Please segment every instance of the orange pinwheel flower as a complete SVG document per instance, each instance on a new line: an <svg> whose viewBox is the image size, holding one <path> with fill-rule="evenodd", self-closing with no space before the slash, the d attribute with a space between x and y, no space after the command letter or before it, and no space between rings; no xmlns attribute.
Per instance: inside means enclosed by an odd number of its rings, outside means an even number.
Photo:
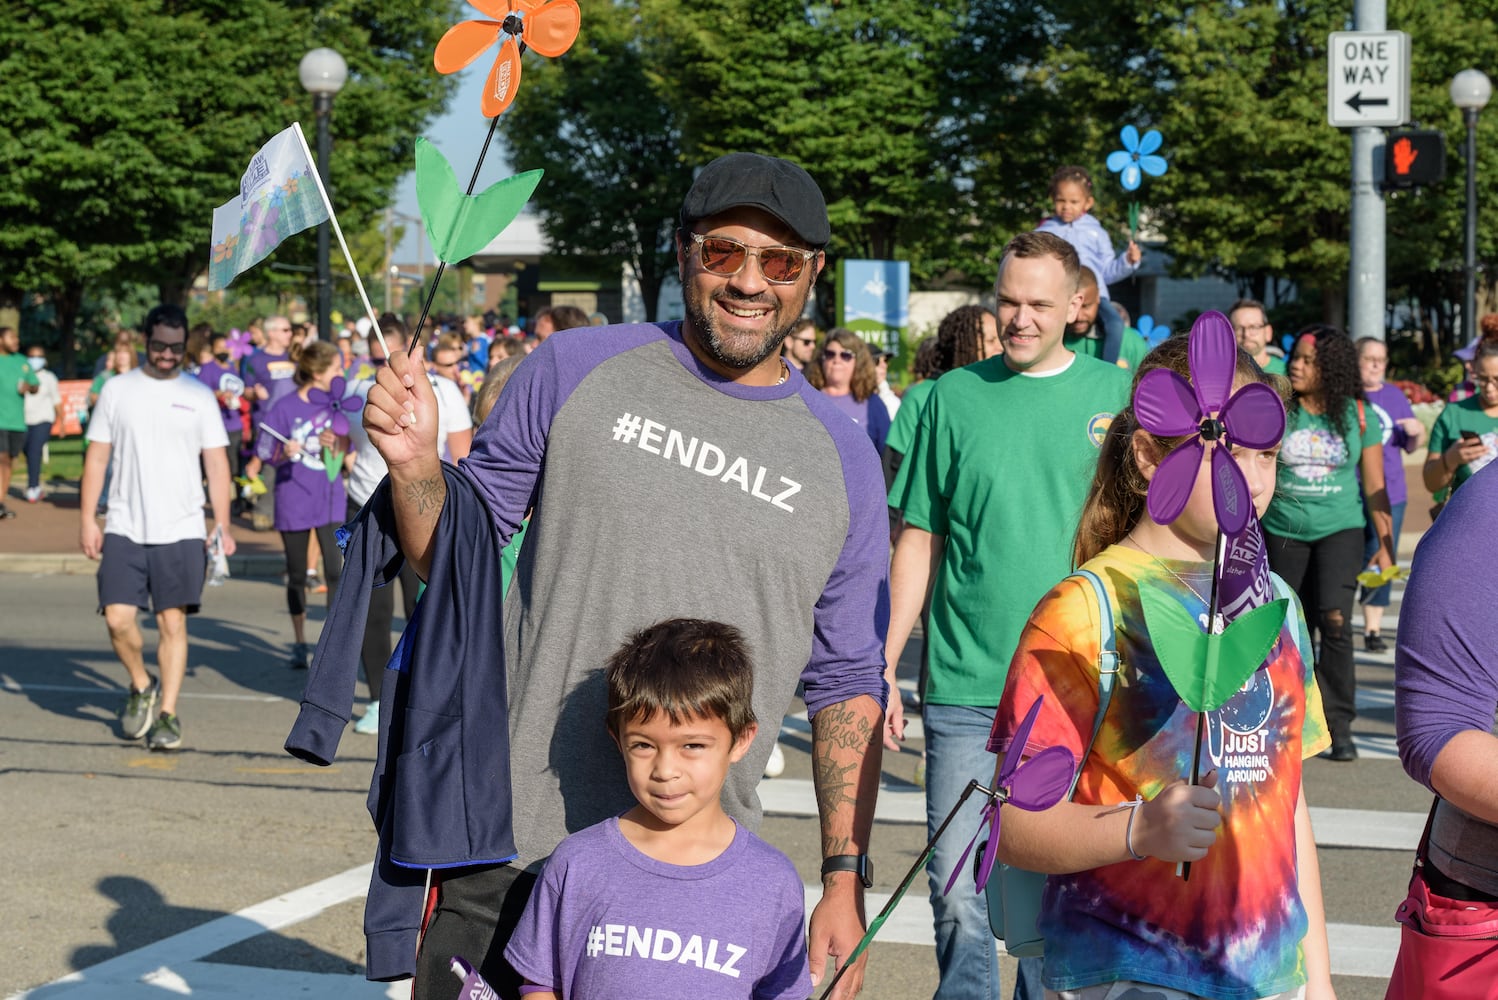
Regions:
<svg viewBox="0 0 1498 1000"><path fill-rule="evenodd" d="M228 260L233 256L239 239L238 234L231 234L221 243L213 245L213 262L220 263Z"/></svg>
<svg viewBox="0 0 1498 1000"><path fill-rule="evenodd" d="M481 104L481 113L490 119L503 113L513 101L520 81L522 44L549 58L560 56L574 43L580 27L581 15L578 0L470 0L473 6L495 20L469 20L458 23L447 31L437 45L434 55L434 68L444 75L456 72L471 64L503 34L498 55L485 83Z"/></svg>

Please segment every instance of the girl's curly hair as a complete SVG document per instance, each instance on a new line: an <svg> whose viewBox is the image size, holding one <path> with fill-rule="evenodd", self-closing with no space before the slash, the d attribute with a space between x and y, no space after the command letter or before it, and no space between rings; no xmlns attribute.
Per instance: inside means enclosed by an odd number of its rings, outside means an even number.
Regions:
<svg viewBox="0 0 1498 1000"><path fill-rule="evenodd" d="M1326 324L1313 324L1299 331L1295 339L1296 346L1303 338L1311 337L1316 351L1315 364L1321 382L1317 393L1321 398L1326 418L1338 435L1349 443L1349 451L1356 456L1361 447L1350 439L1351 428L1347 426L1347 403L1364 399L1355 345L1342 329Z"/></svg>

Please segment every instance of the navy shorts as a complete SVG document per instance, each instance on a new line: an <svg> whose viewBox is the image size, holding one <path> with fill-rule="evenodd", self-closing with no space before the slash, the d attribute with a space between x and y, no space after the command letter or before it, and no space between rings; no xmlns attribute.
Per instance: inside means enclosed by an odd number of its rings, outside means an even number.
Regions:
<svg viewBox="0 0 1498 1000"><path fill-rule="evenodd" d="M207 566L207 556L204 540L188 539L170 543L149 545L136 543L121 535L105 533L101 561L96 579L100 609L113 604L130 605L156 613L172 608L184 608L189 615L198 612Z"/></svg>

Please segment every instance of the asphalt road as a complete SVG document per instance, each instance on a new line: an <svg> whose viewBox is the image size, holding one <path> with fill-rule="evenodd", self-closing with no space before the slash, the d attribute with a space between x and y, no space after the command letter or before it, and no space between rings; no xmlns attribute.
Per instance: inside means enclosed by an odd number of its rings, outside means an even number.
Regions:
<svg viewBox="0 0 1498 1000"><path fill-rule="evenodd" d="M144 998L167 995L367 997L406 996L406 990L363 981L362 897L374 838L363 804L374 751L374 739L348 733L335 766L317 769L287 756L280 748L294 717L303 677L282 665L290 637L282 587L273 579L234 580L206 593L204 613L193 619L189 675L180 707L186 750L157 755L118 738L114 717L125 683L95 608L92 576L0 574L4 628L0 649L0 835L9 859L0 883L0 996ZM1362 760L1350 765L1308 761L1305 781L1316 818L1341 998L1381 999L1397 936L1391 913L1404 894L1412 851L1429 800L1392 759L1392 659L1359 652ZM769 814L762 833L793 858L808 885L817 883L818 837L811 794L808 727L793 715L782 730L787 772L762 786ZM877 1000L929 996L937 980L923 879L918 882L873 949L865 996ZM880 905L925 844L919 788L913 784L916 752L888 756L874 852L878 881L870 912Z"/></svg>

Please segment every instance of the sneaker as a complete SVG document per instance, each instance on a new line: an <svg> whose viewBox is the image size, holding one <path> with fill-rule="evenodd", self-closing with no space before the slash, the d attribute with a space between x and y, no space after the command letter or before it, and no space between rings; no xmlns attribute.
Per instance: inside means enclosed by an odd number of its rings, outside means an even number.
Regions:
<svg viewBox="0 0 1498 1000"><path fill-rule="evenodd" d="M138 739L145 735L151 726L155 708L159 695L159 683L154 680L145 691L130 690L125 703L118 713L124 738L131 740Z"/></svg>
<svg viewBox="0 0 1498 1000"><path fill-rule="evenodd" d="M316 571L308 570L306 577L306 588L309 593L316 594L324 594L328 592L328 588L326 583Z"/></svg>
<svg viewBox="0 0 1498 1000"><path fill-rule="evenodd" d="M178 750L182 744L181 726L178 717L173 714L162 712L157 719L156 723L152 726L146 739L146 747L152 751Z"/></svg>
<svg viewBox="0 0 1498 1000"><path fill-rule="evenodd" d="M294 643L293 651L288 663L291 668L304 670L309 668L310 648L306 642Z"/></svg>
<svg viewBox="0 0 1498 1000"><path fill-rule="evenodd" d="M1365 650L1371 653L1383 653L1387 651L1388 647L1386 642L1379 633L1370 632L1365 634L1364 640Z"/></svg>
<svg viewBox="0 0 1498 1000"><path fill-rule="evenodd" d="M13 519L16 517L15 512L10 510L5 504L0 503L0 520Z"/></svg>
<svg viewBox="0 0 1498 1000"><path fill-rule="evenodd" d="M372 702L367 707L365 712L353 727L354 732L365 735L377 735L379 730L379 702Z"/></svg>
<svg viewBox="0 0 1498 1000"><path fill-rule="evenodd" d="M785 765L784 754L777 742L773 747L772 752L767 761L764 770L764 778L774 778L783 773Z"/></svg>
<svg viewBox="0 0 1498 1000"><path fill-rule="evenodd" d="M25 492L25 498L28 503L34 504L39 502L42 496L42 488L38 486L36 487L28 487Z"/></svg>

